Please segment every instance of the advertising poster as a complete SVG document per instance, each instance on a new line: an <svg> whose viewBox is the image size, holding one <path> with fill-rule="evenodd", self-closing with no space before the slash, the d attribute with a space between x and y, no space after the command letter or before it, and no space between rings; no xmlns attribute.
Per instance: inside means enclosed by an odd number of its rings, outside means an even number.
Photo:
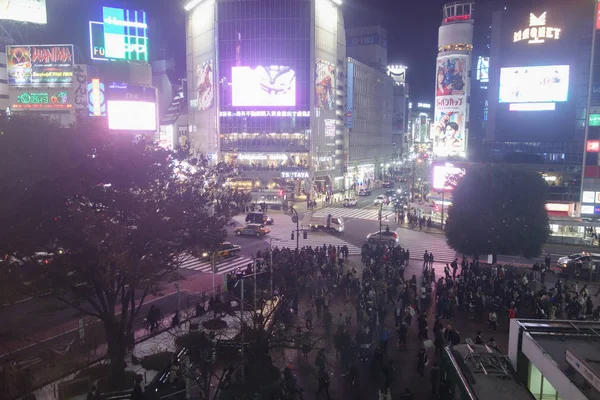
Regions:
<svg viewBox="0 0 600 400"><path fill-rule="evenodd" d="M72 100L69 97L67 90L63 89L57 89L55 90L46 90L24 91L20 92L11 106L12 109L23 110L64 110L73 108Z"/></svg>
<svg viewBox="0 0 600 400"><path fill-rule="evenodd" d="M435 104L434 122L430 133L433 144L433 153L439 156L457 155L466 151L466 118L468 87L468 56L446 56L437 58Z"/></svg>
<svg viewBox="0 0 600 400"><path fill-rule="evenodd" d="M197 106L199 111L207 110L213 107L214 101L214 75L213 60L209 60L196 67L196 82L197 102Z"/></svg>
<svg viewBox="0 0 600 400"><path fill-rule="evenodd" d="M10 20L22 22L27 22L39 24L47 24L46 0L0 0L0 19L5 20Z"/></svg>
<svg viewBox="0 0 600 400"><path fill-rule="evenodd" d="M73 45L39 45L37 46L6 46L7 60L8 84L14 86L41 86L49 84L56 84L69 85L73 83Z"/></svg>
<svg viewBox="0 0 600 400"><path fill-rule="evenodd" d="M316 74L315 78L316 88L316 96L315 98L317 107L328 110L333 110L335 106L335 85L336 73L334 65L324 60L317 59L316 64Z"/></svg>

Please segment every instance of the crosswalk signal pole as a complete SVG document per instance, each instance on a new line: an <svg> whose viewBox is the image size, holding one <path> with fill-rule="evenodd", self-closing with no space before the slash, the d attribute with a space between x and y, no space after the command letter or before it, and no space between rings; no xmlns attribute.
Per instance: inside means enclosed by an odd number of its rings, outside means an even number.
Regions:
<svg viewBox="0 0 600 400"><path fill-rule="evenodd" d="M273 298L274 293L273 286L273 257L272 242L272 238L269 239L270 260L270 287L271 295Z"/></svg>
<svg viewBox="0 0 600 400"><path fill-rule="evenodd" d="M299 226L299 219L298 214L294 207L292 206L291 208L295 215L296 219L296 250L300 249L299 248L299 231L300 233Z"/></svg>
<svg viewBox="0 0 600 400"><path fill-rule="evenodd" d="M216 255L214 251L211 257L212 279L212 294L214 297L215 289L215 275L217 271L216 270Z"/></svg>

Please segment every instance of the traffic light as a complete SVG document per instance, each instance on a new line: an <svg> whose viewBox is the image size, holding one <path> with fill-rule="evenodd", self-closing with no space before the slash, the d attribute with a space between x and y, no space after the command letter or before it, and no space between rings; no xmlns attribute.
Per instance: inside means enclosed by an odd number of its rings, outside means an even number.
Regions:
<svg viewBox="0 0 600 400"><path fill-rule="evenodd" d="M303 239L307 239L307 231L303 231Z"/></svg>
<svg viewBox="0 0 600 400"><path fill-rule="evenodd" d="M294 240L294 232L292 232L291 235L291 240Z"/></svg>

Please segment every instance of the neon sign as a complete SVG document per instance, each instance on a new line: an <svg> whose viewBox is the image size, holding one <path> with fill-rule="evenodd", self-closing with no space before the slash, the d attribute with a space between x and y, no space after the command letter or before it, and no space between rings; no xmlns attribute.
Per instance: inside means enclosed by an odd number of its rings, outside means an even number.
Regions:
<svg viewBox="0 0 600 400"><path fill-rule="evenodd" d="M529 27L514 33L513 43L519 42L527 39L529 44L535 44L544 43L546 39L552 39L556 40L560 39L561 29L546 26L546 22L547 12L543 12L539 17L530 12Z"/></svg>
<svg viewBox="0 0 600 400"><path fill-rule="evenodd" d="M57 93L41 92L22 92L17 98L17 103L12 105L12 108L17 109L68 109L73 108L73 105L68 103L67 91L62 91Z"/></svg>

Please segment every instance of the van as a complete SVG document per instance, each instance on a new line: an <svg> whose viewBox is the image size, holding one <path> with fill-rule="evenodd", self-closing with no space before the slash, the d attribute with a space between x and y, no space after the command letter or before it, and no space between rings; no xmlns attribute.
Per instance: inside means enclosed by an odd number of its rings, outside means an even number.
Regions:
<svg viewBox="0 0 600 400"><path fill-rule="evenodd" d="M303 225L310 229L314 231L320 230L324 231L342 233L344 230L344 222L342 217L337 217L330 214L326 215L312 214L306 214L303 220Z"/></svg>

